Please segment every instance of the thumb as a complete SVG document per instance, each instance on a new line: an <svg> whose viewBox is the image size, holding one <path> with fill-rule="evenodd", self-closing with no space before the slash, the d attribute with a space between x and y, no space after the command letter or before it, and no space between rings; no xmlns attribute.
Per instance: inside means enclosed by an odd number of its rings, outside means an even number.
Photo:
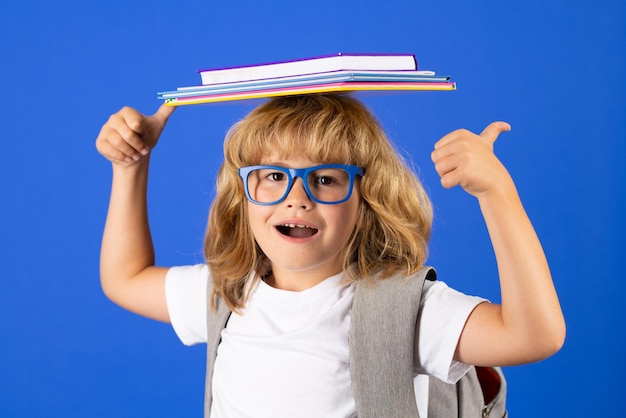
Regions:
<svg viewBox="0 0 626 418"><path fill-rule="evenodd" d="M480 137L484 138L492 144L496 141L499 135L503 132L507 132L511 130L511 126L507 123L502 121L498 121L490 124L481 132Z"/></svg>
<svg viewBox="0 0 626 418"><path fill-rule="evenodd" d="M168 119L176 108L163 103L155 113L143 119L144 137L147 146L150 148L154 147L158 141L160 135L166 124Z"/></svg>
<svg viewBox="0 0 626 418"><path fill-rule="evenodd" d="M163 126L167 121L176 108L176 106L169 106L165 103L163 103L155 113L151 116L152 118Z"/></svg>

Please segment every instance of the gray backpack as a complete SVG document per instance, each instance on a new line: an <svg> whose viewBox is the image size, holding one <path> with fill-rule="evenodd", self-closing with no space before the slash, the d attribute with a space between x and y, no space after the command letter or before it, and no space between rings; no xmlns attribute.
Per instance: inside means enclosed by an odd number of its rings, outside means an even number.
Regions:
<svg viewBox="0 0 626 418"><path fill-rule="evenodd" d="M413 384L413 354L415 327L424 280L436 280L435 270L426 266L412 276L398 276L383 280L357 280L351 316L350 339L350 373L358 418L419 418ZM428 418L467 418L506 417L506 382L500 368L475 367L455 384L447 384L433 377L429 377L429 389ZM217 312L208 311L207 360L204 417L210 416L213 369L222 332L231 313L225 303L218 301Z"/></svg>
<svg viewBox="0 0 626 418"><path fill-rule="evenodd" d="M413 345L415 327L424 280L436 280L435 269L425 267L412 276L400 276L378 281L357 281L351 316L350 353L350 370L354 395L359 418L418 417L413 385ZM505 417L506 383L500 368L487 368L475 367L455 384L447 384L434 377L429 378L428 418L443 418L460 417L464 418Z"/></svg>

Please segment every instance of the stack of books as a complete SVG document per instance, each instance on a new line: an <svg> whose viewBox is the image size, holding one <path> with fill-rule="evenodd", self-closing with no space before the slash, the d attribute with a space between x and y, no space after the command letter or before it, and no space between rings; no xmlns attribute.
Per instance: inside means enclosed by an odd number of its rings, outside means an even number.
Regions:
<svg viewBox="0 0 626 418"><path fill-rule="evenodd" d="M418 70L415 54L351 54L341 53L332 55L237 67L199 70L202 84L197 86L180 87L173 91L158 92L158 98L164 100L168 105L175 106L273 97L300 94L359 91L413 91L436 90L454 90L456 86L449 76L438 76L432 71Z"/></svg>

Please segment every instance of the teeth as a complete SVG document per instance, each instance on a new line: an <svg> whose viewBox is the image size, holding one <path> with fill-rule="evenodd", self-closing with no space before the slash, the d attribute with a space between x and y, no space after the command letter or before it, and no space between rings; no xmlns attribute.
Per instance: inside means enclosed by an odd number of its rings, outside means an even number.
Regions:
<svg viewBox="0 0 626 418"><path fill-rule="evenodd" d="M307 228L311 229L312 228L306 225L298 224L283 224L282 226L290 228Z"/></svg>

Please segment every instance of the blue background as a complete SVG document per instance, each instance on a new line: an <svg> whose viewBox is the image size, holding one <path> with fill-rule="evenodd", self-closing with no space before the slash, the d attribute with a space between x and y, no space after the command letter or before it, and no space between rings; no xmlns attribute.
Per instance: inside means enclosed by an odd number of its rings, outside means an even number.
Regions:
<svg viewBox="0 0 626 418"><path fill-rule="evenodd" d="M0 5L0 156L0 281L0 417L201 417L204 373L204 345L188 348L179 343L170 327L126 312L109 302L99 288L98 255L110 184L110 166L94 149L95 136L109 115L127 104L149 114L159 106L155 92L199 83L195 69L288 59L339 52L415 52L421 68L453 75L458 91L364 97L395 143L418 166L437 210L429 262L437 267L441 278L458 289L499 300L493 253L475 200L458 189L442 190L428 156L436 139L460 126L479 132L492 120L507 120L514 129L499 138L495 149L516 180L521 195L545 247L569 326L565 347L554 357L536 364L505 369L509 383L509 409L513 417L576 417L617 415L622 410L624 362L624 266L626 129L626 4L621 0L584 2L529 0L523 2L451 0L447 2L373 1L217 1L10 1ZM201 261L202 238L226 129L251 109L251 103L183 107L174 114L154 154L149 195L151 220L159 265L187 264Z"/></svg>

